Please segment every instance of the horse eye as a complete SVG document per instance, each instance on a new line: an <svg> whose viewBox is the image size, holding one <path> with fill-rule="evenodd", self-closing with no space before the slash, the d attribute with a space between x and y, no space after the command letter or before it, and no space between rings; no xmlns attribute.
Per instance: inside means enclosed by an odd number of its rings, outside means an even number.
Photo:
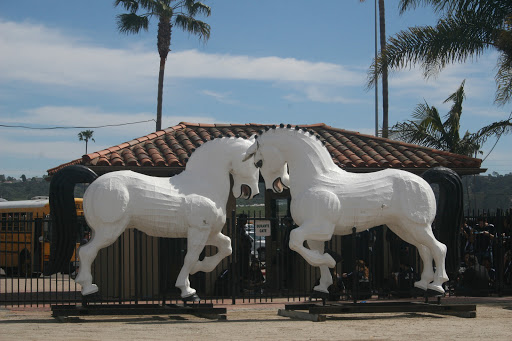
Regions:
<svg viewBox="0 0 512 341"><path fill-rule="evenodd" d="M259 161L255 163L255 165L257 168L261 168L263 164L263 160L259 160Z"/></svg>

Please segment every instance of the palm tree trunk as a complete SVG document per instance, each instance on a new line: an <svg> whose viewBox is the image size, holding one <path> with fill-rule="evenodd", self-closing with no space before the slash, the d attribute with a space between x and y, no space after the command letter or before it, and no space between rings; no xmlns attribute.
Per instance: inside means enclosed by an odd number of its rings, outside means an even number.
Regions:
<svg viewBox="0 0 512 341"><path fill-rule="evenodd" d="M380 34L380 40L382 60L382 94L383 116L382 137L387 138L388 136L388 74L388 70L386 56L386 42L385 19L385 11L384 0L379 0L379 12Z"/></svg>
<svg viewBox="0 0 512 341"><path fill-rule="evenodd" d="M160 60L159 78L158 83L157 107L157 109L156 131L161 131L162 121L162 108L163 88L164 74L165 70L166 58L161 57Z"/></svg>
<svg viewBox="0 0 512 341"><path fill-rule="evenodd" d="M159 80L158 83L157 111L156 131L161 130L162 126L162 109L163 87L165 67L167 56L170 50L170 46L172 25L170 22L170 18L161 16L159 20L157 38L157 46L160 58Z"/></svg>

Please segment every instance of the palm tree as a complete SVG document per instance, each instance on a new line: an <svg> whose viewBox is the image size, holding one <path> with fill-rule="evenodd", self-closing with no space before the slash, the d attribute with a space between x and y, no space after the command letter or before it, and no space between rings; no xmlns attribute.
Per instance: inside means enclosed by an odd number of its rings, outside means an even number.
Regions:
<svg viewBox="0 0 512 341"><path fill-rule="evenodd" d="M446 120L443 122L437 108L430 106L426 102L418 105L412 115L414 120L395 124L391 129L391 137L407 142L437 149L470 156L480 151L482 135L481 133L472 134L467 131L462 139L460 136L460 123L462 112L462 104L465 97L464 90L464 85L465 81L463 81L458 89L445 100L444 103L453 102L451 109L445 116Z"/></svg>
<svg viewBox="0 0 512 341"><path fill-rule="evenodd" d="M388 138L388 71L385 60L386 52L385 54L386 49L385 10L385 5L384 0L378 0L379 12L379 35L381 51L382 61L381 78L382 76L382 94L383 116L382 137ZM374 85L376 79L374 79L373 83L369 85L370 87ZM364 2L367 0L360 0L360 2Z"/></svg>
<svg viewBox="0 0 512 341"><path fill-rule="evenodd" d="M95 131L90 130L86 130L81 132L77 135L80 141L85 141L86 145L85 154L87 154L88 146L88 141L91 140L94 142L95 142L94 138L92 137L94 132Z"/></svg>
<svg viewBox="0 0 512 341"><path fill-rule="evenodd" d="M203 22L194 18L198 14L202 14L208 16L211 14L211 9L202 3L194 0L116 0L114 6L122 5L129 13L121 14L117 16L117 20L118 30L122 33L129 33L136 34L143 30L147 31L149 26L149 21L151 17L157 17L159 21L158 25L157 42L157 46L160 58L160 64L158 84L157 110L156 131L161 130L163 84L165 67L167 56L170 50L172 27L176 26L187 32L199 36L200 39L207 41L210 36L210 26ZM142 14L137 14L140 10Z"/></svg>
<svg viewBox="0 0 512 341"><path fill-rule="evenodd" d="M401 0L399 5L401 13L421 5L430 5L441 17L435 26L413 27L400 32L388 40L387 49L376 59L370 68L368 86L372 84L376 74L383 74L388 68L395 69L401 69L420 64L426 78L435 75L443 69L448 64L459 62L465 62L469 59L475 59L488 50L498 51L497 72L495 78L497 85L495 100L497 104L504 104L511 100L512 92L512 0Z"/></svg>

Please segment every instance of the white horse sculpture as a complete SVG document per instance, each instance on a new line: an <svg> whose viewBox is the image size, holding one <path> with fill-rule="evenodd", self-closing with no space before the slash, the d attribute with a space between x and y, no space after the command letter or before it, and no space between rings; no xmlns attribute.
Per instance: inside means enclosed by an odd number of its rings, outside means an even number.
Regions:
<svg viewBox="0 0 512 341"><path fill-rule="evenodd" d="M100 249L109 246L127 229L136 228L151 236L181 238L188 238L185 260L175 284L181 291L181 295L184 300L198 300L195 289L190 287L189 275L200 271L211 272L223 258L231 254L231 239L221 233L226 220L226 205L229 194L231 172L234 182L232 191L234 196L248 199L259 193L258 188L259 172L252 162L244 162L245 153L255 140L227 137L207 142L192 154L185 170L180 174L170 178L162 178L152 177L129 171L121 171L109 173L100 177L89 186L84 196L84 213L88 224L92 230L92 237L90 241L79 248L80 266L78 275L75 280L82 286L82 294L87 295L97 292L99 287L92 283L91 265ZM205 245L215 245L219 251L199 262L199 256Z"/></svg>
<svg viewBox="0 0 512 341"><path fill-rule="evenodd" d="M255 166L259 167L267 188L281 193L283 185L290 188L291 198L291 216L299 227L291 231L289 246L303 257L310 265L320 267L321 277L319 285L314 287L315 291L326 293L333 282L329 269L335 267L335 261L332 256L324 252L324 242L330 240L333 235L344 235L352 233L353 227L358 232L377 226L385 224L405 241L417 247L424 266L421 276L421 280L415 283L415 287L425 290L430 289L440 293L445 293L442 285L448 278L445 267L446 246L435 239L431 228L436 212L436 203L434 194L429 184L420 177L405 171L390 169L364 174L349 173L337 167L324 145L310 133L282 125L261 133L256 142L247 152L247 157L254 155ZM432 259L436 263L436 272L432 266ZM305 239L310 249L303 247ZM289 174L285 171L288 163Z"/></svg>

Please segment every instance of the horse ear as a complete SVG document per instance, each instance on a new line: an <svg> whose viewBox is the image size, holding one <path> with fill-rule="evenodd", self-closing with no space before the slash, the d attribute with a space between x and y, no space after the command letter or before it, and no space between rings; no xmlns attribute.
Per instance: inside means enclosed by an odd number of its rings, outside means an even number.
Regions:
<svg viewBox="0 0 512 341"><path fill-rule="evenodd" d="M256 141L255 143L250 146L246 152L244 157L242 161L244 162L246 161L253 156L256 152L259 146L258 142Z"/></svg>

